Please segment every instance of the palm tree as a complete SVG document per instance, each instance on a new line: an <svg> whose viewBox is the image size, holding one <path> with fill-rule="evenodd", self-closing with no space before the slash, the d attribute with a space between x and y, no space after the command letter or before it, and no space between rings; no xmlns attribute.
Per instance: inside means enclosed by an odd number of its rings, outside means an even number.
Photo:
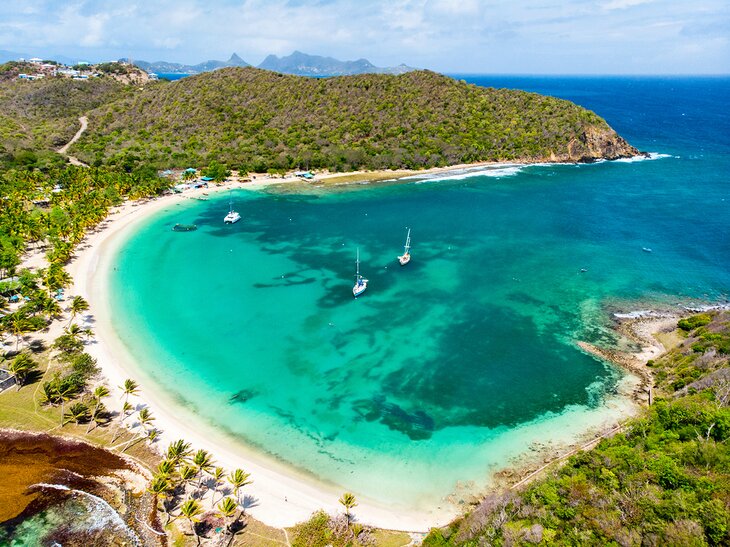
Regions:
<svg viewBox="0 0 730 547"><path fill-rule="evenodd" d="M197 517L202 511L200 504L196 499L190 499L185 501L180 508L181 516L182 516L189 520L192 531L196 537L198 545L200 544L200 539L195 528L195 523L200 521Z"/></svg>
<svg viewBox="0 0 730 547"><path fill-rule="evenodd" d="M87 406L81 402L77 402L69 407L68 412L64 416L65 422L64 420L63 424L74 422L78 424L85 420L89 418L89 410Z"/></svg>
<svg viewBox="0 0 730 547"><path fill-rule="evenodd" d="M73 321L74 317L78 314L88 310L89 306L88 302L81 296L74 296L71 302L70 310L71 312L71 317L69 322L69 326Z"/></svg>
<svg viewBox="0 0 730 547"><path fill-rule="evenodd" d="M211 497L211 507L215 506L215 496L217 492L217 489L220 485L224 479L225 471L223 467L216 467L211 474L214 483L213 486L213 493Z"/></svg>
<svg viewBox="0 0 730 547"><path fill-rule="evenodd" d="M125 379L123 386L119 386L123 391L123 395L125 403L126 404L130 395L137 395L139 386L133 379Z"/></svg>
<svg viewBox="0 0 730 547"><path fill-rule="evenodd" d="M185 489L187 492L187 485L194 480L197 475L197 470L194 466L188 465L183 465L179 472L179 475Z"/></svg>
<svg viewBox="0 0 730 547"><path fill-rule="evenodd" d="M235 514L239 504L231 497L225 497L217 506L219 516L224 519L224 525L227 533L231 534L231 542L235 534L232 529L232 525L235 520ZM233 519L229 522L227 519ZM230 546L230 540L228 544Z"/></svg>
<svg viewBox="0 0 730 547"><path fill-rule="evenodd" d="M239 490L243 487L247 485L252 483L253 481L249 480L250 474L246 472L241 469L235 469L228 477L228 481L233 487L236 498L240 504Z"/></svg>
<svg viewBox="0 0 730 547"><path fill-rule="evenodd" d="M65 425L64 416L64 408L65 402L72 399L76 393L75 387L69 383L58 385L57 390L57 394L61 404L61 426Z"/></svg>
<svg viewBox="0 0 730 547"><path fill-rule="evenodd" d="M154 499L154 507L158 508L158 498L166 498L169 491L173 488L167 475L155 475L147 490L147 491L153 495Z"/></svg>
<svg viewBox="0 0 730 547"><path fill-rule="evenodd" d="M146 407L139 411L138 418L139 424L142 429L143 435L136 437L132 437L127 443L122 451L125 452L134 441L145 438L147 434L146 426L150 423L155 420L151 413L149 409Z"/></svg>
<svg viewBox="0 0 730 547"><path fill-rule="evenodd" d="M43 396L43 403L56 404L59 400L59 396L57 386L54 382L44 382L42 386Z"/></svg>
<svg viewBox="0 0 730 547"><path fill-rule="evenodd" d="M10 316L8 323L8 331L16 337L16 352L18 352L20 340L24 334L33 330L33 326L30 320L22 313L16 312Z"/></svg>
<svg viewBox="0 0 730 547"><path fill-rule="evenodd" d="M120 419L117 428L113 437L111 441L113 443L122 433L122 426L124 421L129 414L134 408L131 404L125 401L123 404L122 410L119 415Z"/></svg>
<svg viewBox="0 0 730 547"><path fill-rule="evenodd" d="M358 505L355 497L352 493L346 492L342 496L338 501L344 506L348 523L350 522L351 515L350 514L350 510L354 507Z"/></svg>
<svg viewBox="0 0 730 547"><path fill-rule="evenodd" d="M174 473L176 469L176 464L173 460L166 459L158 464L157 471L158 476L171 477Z"/></svg>
<svg viewBox="0 0 730 547"><path fill-rule="evenodd" d="M17 385L17 389L20 390L31 371L38 367L38 363L33 360L29 355L23 353L15 357L10 363L8 370L14 377Z"/></svg>
<svg viewBox="0 0 730 547"><path fill-rule="evenodd" d="M146 435L147 440L149 440L151 444L152 443L157 439L159 432L156 428L152 427L154 428L150 428Z"/></svg>
<svg viewBox="0 0 730 547"><path fill-rule="evenodd" d="M86 431L88 434L91 428L91 427L95 422L100 410L103 406L102 401L103 398L109 396L110 393L107 387L102 385L96 387L93 393L94 407L91 416L92 418Z"/></svg>
<svg viewBox="0 0 730 547"><path fill-rule="evenodd" d="M68 286L72 280L70 275L64 269L62 263L66 260L61 260L59 261L50 261L49 267L43 272L43 280L45 285L49 292ZM70 254L70 247L67 247L64 252Z"/></svg>
<svg viewBox="0 0 730 547"><path fill-rule="evenodd" d="M168 447L167 452L167 458L177 464L181 462L186 460L191 452L191 445L183 440L181 439L171 443Z"/></svg>
<svg viewBox="0 0 730 547"><path fill-rule="evenodd" d="M210 471L213 467L213 460L211 455L205 450L199 449L195 454L193 458L193 465L197 467L200 478L198 485L198 489L201 489L204 474Z"/></svg>
<svg viewBox="0 0 730 547"><path fill-rule="evenodd" d="M78 325L74 323L74 324L69 325L65 330L66 333L71 337L75 339L78 339L81 335L83 333L83 329Z"/></svg>
<svg viewBox="0 0 730 547"><path fill-rule="evenodd" d="M95 407L91 415L91 420L94 424L94 428L109 422L108 416L108 412L103 402L99 402Z"/></svg>
<svg viewBox="0 0 730 547"><path fill-rule="evenodd" d="M62 311L61 307L55 299L46 297L41 301L41 309L45 315L47 315L50 319L54 319L58 318L62 315Z"/></svg>
<svg viewBox="0 0 730 547"><path fill-rule="evenodd" d="M138 415L138 420L142 428L146 430L146 426L155 420L154 416L152 414L148 408L143 408Z"/></svg>

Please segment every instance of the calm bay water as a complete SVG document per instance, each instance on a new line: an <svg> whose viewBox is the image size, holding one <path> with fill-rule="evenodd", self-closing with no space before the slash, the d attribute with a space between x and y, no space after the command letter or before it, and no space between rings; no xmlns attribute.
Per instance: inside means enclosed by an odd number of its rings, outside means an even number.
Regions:
<svg viewBox="0 0 730 547"><path fill-rule="evenodd" d="M168 81L173 81L178 80L189 76L192 74L180 73L159 73L158 76L161 79L170 80Z"/></svg>
<svg viewBox="0 0 730 547"><path fill-rule="evenodd" d="M222 224L229 196L175 206L144 224L120 251L110 283L117 330L139 362L141 374L215 426L281 460L360 495L415 506L429 506L454 490L457 481L485 485L490 473L529 449L531 443L566 440L616 415L623 406L616 396L623 374L575 349L574 340L609 341L608 310L673 304L689 298L724 301L730 288L730 183L730 120L724 106L730 92L729 79L537 78L458 76L479 85L519 88L567 98L596 111L637 148L655 153L652 160L607 162L590 165L511 166L452 174L440 179L413 178L404 184L357 185L326 191L310 187L304 194L279 187L262 193L239 191L231 195L244 220L230 227ZM357 301L351 296L356 248L370 287ZM402 269L397 265L407 227L412 228L412 263ZM172 233L174 223L197 223L197 232Z"/></svg>

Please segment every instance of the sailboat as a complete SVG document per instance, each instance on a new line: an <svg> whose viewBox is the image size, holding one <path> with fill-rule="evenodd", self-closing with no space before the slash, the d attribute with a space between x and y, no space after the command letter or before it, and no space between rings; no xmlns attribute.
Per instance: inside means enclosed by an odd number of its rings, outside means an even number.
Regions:
<svg viewBox="0 0 730 547"><path fill-rule="evenodd" d="M240 220L241 218L240 214L233 210L232 199L229 199L229 213L225 216L224 221L225 224L232 224Z"/></svg>
<svg viewBox="0 0 730 547"><path fill-rule="evenodd" d="M410 248L411 240L410 235L411 231L409 227L406 240L404 248L404 251L403 255L397 257L401 266L403 266L409 263L411 258L410 253Z"/></svg>
<svg viewBox="0 0 730 547"><path fill-rule="evenodd" d="M359 267L359 247L357 250L356 269L355 284L352 290L354 298L363 293L367 288L368 280L363 278L360 274Z"/></svg>

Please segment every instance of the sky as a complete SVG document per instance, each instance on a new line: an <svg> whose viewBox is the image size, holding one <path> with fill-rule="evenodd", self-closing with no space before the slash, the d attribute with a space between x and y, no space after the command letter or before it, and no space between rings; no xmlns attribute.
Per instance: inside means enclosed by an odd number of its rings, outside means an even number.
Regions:
<svg viewBox="0 0 730 547"><path fill-rule="evenodd" d="M378 66L406 65L449 73L567 74L730 74L730 0L271 0L0 0L0 49L46 58L60 55L93 62L124 57L149 61L161 60L194 64L210 59L225 60L234 52L255 66L268 54L287 55L295 50L347 60L366 58Z"/></svg>

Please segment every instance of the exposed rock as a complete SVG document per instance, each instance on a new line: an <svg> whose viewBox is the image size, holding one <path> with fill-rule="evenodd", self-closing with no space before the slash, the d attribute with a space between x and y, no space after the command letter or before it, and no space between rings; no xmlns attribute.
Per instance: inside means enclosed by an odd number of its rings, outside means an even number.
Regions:
<svg viewBox="0 0 730 547"><path fill-rule="evenodd" d="M639 155L646 155L631 145L611 129L604 129L591 126L587 128L579 138L570 141L566 156L558 157L558 161L590 162L600 159L615 159L633 157Z"/></svg>

